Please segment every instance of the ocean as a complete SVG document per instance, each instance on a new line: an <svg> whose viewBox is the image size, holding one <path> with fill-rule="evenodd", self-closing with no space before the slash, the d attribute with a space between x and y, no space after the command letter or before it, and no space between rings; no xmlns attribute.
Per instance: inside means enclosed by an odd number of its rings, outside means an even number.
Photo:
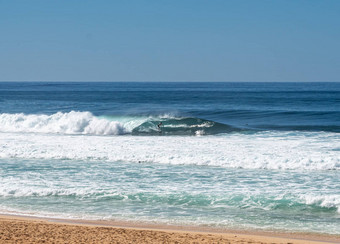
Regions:
<svg viewBox="0 0 340 244"><path fill-rule="evenodd" d="M174 82L0 82L0 213L69 219L128 221L172 225L251 230L340 234L340 83L304 83Z"/></svg>

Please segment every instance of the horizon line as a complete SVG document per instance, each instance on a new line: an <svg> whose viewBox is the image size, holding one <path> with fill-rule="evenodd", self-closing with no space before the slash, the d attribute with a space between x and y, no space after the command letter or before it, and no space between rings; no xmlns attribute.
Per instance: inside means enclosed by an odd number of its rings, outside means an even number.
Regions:
<svg viewBox="0 0 340 244"><path fill-rule="evenodd" d="M192 82L199 83L210 83L208 82L215 83L336 83L340 82L340 80L338 81L187 81L183 80L183 81L178 80L174 81L158 81L150 80L140 81L136 81L130 80L126 81L112 80L114 81L104 80L97 80L99 81L91 80L6 80L2 80L0 81L1 83L10 82L56 82L54 83L61 82L66 82L83 83L98 82L103 83L107 82L110 83L119 82L136 83L140 82L151 83L188 83Z"/></svg>

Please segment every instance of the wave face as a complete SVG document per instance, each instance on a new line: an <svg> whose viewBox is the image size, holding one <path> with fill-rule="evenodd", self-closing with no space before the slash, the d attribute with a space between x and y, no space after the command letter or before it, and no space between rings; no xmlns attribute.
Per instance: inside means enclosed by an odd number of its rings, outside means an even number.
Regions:
<svg viewBox="0 0 340 244"><path fill-rule="evenodd" d="M195 118L175 118L166 116L150 117L145 116L135 117L123 117L118 118L107 116L97 117L89 112L80 112L73 111L66 113L59 112L51 115L22 114L24 113L10 114L6 113L0 114L0 132L7 132L36 133L69 134L100 135L119 135L132 133L134 135L207 135L223 133L228 133L234 131L240 131L239 129L226 125L212 121ZM160 127L157 126L162 123Z"/></svg>
<svg viewBox="0 0 340 244"><path fill-rule="evenodd" d="M240 131L240 129L230 126L212 121L195 118L170 118L168 119L154 120L150 120L143 123L137 127L132 130L132 134L136 135L143 134L147 134L178 135L210 135ZM161 123L160 127L157 126Z"/></svg>

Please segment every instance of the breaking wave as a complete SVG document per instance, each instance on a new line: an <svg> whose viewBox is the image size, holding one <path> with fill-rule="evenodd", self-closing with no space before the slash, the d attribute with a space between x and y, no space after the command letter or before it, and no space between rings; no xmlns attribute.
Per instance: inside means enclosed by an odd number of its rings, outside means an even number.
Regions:
<svg viewBox="0 0 340 244"><path fill-rule="evenodd" d="M0 115L0 128L1 132L25 132L30 133L32 132L39 133L74 134L83 134L106 135L116 135L125 133L126 130L122 124L116 121L110 121L93 116L90 112L78 112L72 111L68 113L59 112L51 115L39 115L31 114L27 115L22 113L12 114L4 113Z"/></svg>
<svg viewBox="0 0 340 244"><path fill-rule="evenodd" d="M227 133L235 131L239 131L239 129L220 123L215 122L213 121L205 120L197 118L167 118L169 119L152 120L148 120L132 130L132 134L157 134L162 133L160 134L181 135L209 135L223 133ZM159 127L157 126L162 123Z"/></svg>
<svg viewBox="0 0 340 244"><path fill-rule="evenodd" d="M67 134L104 135L120 135L124 134L143 135L207 135L232 132L233 131L239 131L239 129L223 124L212 121L196 118L177 118L165 116L151 117L111 117L107 116L103 117L98 117L89 112L80 112L73 111L66 113L59 112L51 115L25 114L21 113L11 114L6 113L0 114L0 132L38 133ZM162 124L158 127L161 122Z"/></svg>

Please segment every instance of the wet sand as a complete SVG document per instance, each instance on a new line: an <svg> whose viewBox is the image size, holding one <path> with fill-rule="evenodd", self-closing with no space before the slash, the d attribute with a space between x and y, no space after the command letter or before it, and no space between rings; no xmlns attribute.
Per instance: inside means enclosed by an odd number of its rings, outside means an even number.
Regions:
<svg viewBox="0 0 340 244"><path fill-rule="evenodd" d="M87 221L64 220L21 217L22 216L0 215L0 243L124 243L224 243L294 243L298 244L315 243L340 243L340 236L309 234L266 233L254 232L246 232L242 233L238 232L221 231L213 232L212 230L196 229L192 230L188 228L181 230L184 227L159 226L136 224L129 227L127 223L121 222Z"/></svg>

